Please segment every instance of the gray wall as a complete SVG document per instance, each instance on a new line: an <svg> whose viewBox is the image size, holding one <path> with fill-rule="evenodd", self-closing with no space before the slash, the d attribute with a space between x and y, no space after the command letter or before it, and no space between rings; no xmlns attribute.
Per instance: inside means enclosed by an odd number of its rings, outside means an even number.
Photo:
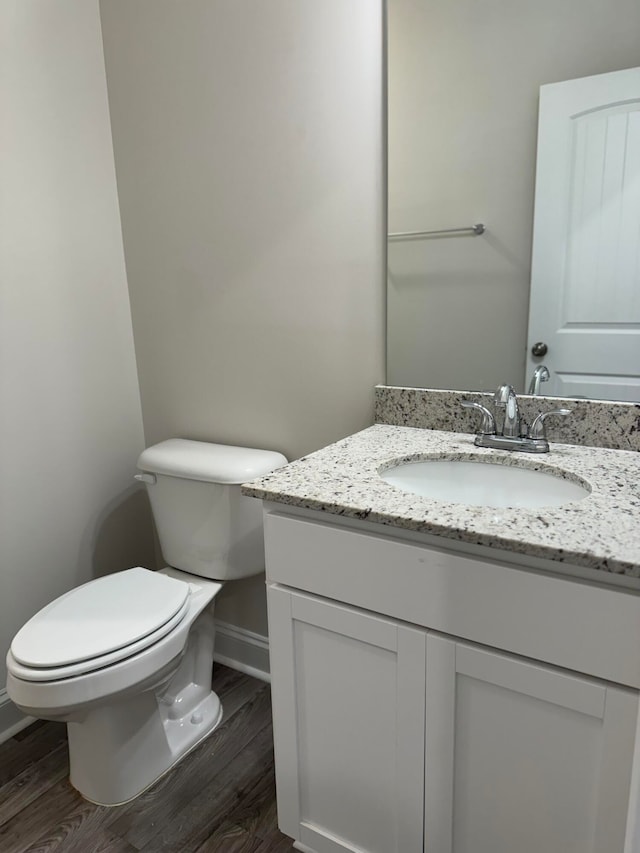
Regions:
<svg viewBox="0 0 640 853"><path fill-rule="evenodd" d="M388 379L389 383L444 388L490 389L507 380L522 387L526 346L537 123L538 89L543 84L640 65L640 4L635 0L512 0L440 2L433 0L389 0L389 94L390 140L389 163L389 225L391 231L420 230L485 222L489 229L484 237L457 237L390 245Z"/></svg>
<svg viewBox="0 0 640 853"><path fill-rule="evenodd" d="M150 520L144 492L131 488L136 459L144 442L116 189L97 1L80 0L4 2L0 16L2 68L0 95L4 117L0 177L0 400L0 740L18 719L6 696L4 658L13 635L32 614L64 591L96 576L154 559Z"/></svg>
<svg viewBox="0 0 640 853"><path fill-rule="evenodd" d="M211 0L101 0L101 12L116 167L147 444L175 436L274 449L293 459L372 423L373 385L384 378L382 7L378 0L275 0L271 2ZM263 577L226 587L217 612L220 619L266 634Z"/></svg>

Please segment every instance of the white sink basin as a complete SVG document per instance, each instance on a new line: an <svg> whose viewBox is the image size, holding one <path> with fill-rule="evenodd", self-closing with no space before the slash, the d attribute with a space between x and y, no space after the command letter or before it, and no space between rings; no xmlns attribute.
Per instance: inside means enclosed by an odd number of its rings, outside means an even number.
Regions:
<svg viewBox="0 0 640 853"><path fill-rule="evenodd" d="M481 460L475 461L437 458L402 463L381 471L380 476L384 481L402 490L438 500L470 505L493 507L533 508L545 506L558 506L587 497L591 491L587 485L568 480L549 472Z"/></svg>

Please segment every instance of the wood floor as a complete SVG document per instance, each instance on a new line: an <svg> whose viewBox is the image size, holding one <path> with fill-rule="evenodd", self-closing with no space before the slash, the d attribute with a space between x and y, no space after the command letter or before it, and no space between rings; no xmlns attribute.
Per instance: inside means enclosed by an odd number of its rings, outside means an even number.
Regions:
<svg viewBox="0 0 640 853"><path fill-rule="evenodd" d="M127 853L164 851L168 853L282 853L293 850L292 841L277 830L276 816L270 696L269 685L219 665L214 670L214 688L223 702L224 716L222 725L169 774L132 803L114 808L95 806L82 799L69 783L65 725L39 721L0 746L0 853Z"/></svg>

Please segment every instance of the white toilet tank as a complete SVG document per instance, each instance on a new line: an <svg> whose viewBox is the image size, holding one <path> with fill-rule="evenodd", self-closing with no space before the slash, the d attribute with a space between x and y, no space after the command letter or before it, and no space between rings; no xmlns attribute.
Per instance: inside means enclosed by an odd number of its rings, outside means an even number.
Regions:
<svg viewBox="0 0 640 853"><path fill-rule="evenodd" d="M137 466L145 475L137 477L146 483L164 559L170 566L203 577L219 580L235 579L258 574L264 570L264 545L261 502L241 495L240 484L264 475L286 464L287 460L281 453L181 439L171 439L149 447L140 455Z"/></svg>

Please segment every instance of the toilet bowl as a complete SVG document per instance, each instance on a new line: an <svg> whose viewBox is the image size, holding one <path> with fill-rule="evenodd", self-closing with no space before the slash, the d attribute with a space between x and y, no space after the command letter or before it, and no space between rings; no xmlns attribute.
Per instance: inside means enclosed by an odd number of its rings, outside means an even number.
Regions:
<svg viewBox="0 0 640 853"><path fill-rule="evenodd" d="M140 566L100 578L68 592L40 611L16 634L7 657L7 690L14 703L28 715L67 722L71 781L84 797L103 806L128 802L150 786L217 727L223 717L221 703L211 688L215 627L212 607L224 579L254 575L263 570L262 523L258 504L240 496L239 484L287 463L282 454L175 439L147 449L137 461L150 495L164 557L173 556L172 565L156 573Z"/></svg>

